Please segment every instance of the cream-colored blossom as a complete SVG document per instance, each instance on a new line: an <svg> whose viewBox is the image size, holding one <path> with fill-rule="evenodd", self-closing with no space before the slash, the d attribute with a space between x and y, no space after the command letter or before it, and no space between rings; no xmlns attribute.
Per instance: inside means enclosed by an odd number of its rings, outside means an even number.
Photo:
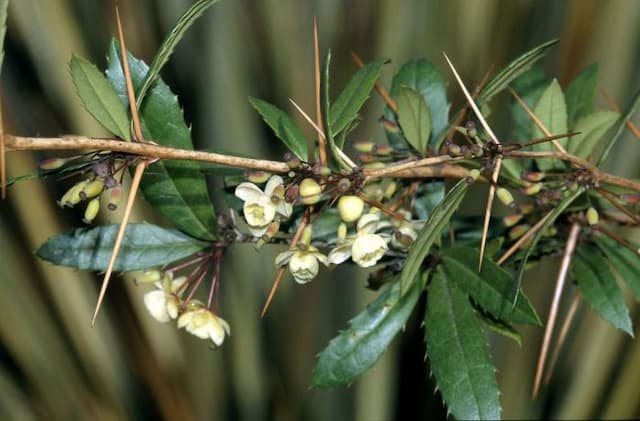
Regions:
<svg viewBox="0 0 640 421"><path fill-rule="evenodd" d="M178 319L177 324L179 328L185 328L185 330L201 339L209 339L217 346L221 346L226 336L230 334L230 326L225 320L215 314L207 308L201 307L185 311Z"/></svg>
<svg viewBox="0 0 640 421"><path fill-rule="evenodd" d="M319 261L327 266L327 259L315 246L302 246L280 253L276 258L276 266L282 266L288 263L288 267L296 282L302 284L309 282L319 273Z"/></svg>
<svg viewBox="0 0 640 421"><path fill-rule="evenodd" d="M186 277L181 277L174 279L170 274L166 274L162 282L155 283L157 289L153 291L146 293L144 297L144 303L151 316L157 320L164 323L177 318L181 301L178 291L179 289L187 279Z"/></svg>
<svg viewBox="0 0 640 421"><path fill-rule="evenodd" d="M256 184L248 182L243 182L236 187L235 194L237 197L244 201L243 212L246 221L250 231L254 236L259 237L265 233L270 223L279 215L284 218L290 218L293 209L292 204L287 202L284 198L284 191L283 180L280 176L274 175L268 181L263 192Z"/></svg>
<svg viewBox="0 0 640 421"><path fill-rule="evenodd" d="M361 216L357 224L357 232L355 236L348 237L338 243L336 247L330 251L328 258L328 262L332 264L339 264L345 261L350 257L357 264L362 267L369 267L375 265L384 255L388 248L387 244L389 240L388 236L383 234L375 234L377 230L388 227L390 224L386 221L380 221L380 214L368 213Z"/></svg>

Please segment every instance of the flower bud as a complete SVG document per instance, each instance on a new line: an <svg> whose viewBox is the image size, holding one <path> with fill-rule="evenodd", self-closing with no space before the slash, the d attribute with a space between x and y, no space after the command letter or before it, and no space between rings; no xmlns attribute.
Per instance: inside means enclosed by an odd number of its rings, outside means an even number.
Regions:
<svg viewBox="0 0 640 421"><path fill-rule="evenodd" d="M58 202L58 205L61 207L65 206L68 207L72 207L80 202L81 198L80 193L83 189L89 182L89 180L82 180L74 185L69 189L67 191L61 198Z"/></svg>
<svg viewBox="0 0 640 421"><path fill-rule="evenodd" d="M511 207L515 205L515 202L513 197L511 193L506 189L502 187L498 187L496 191L496 194L499 200L505 205Z"/></svg>
<svg viewBox="0 0 640 421"><path fill-rule="evenodd" d="M341 178L338 182L337 186L339 191L343 193L348 191L350 190L352 186L352 182L347 178Z"/></svg>
<svg viewBox="0 0 640 421"><path fill-rule="evenodd" d="M300 184L299 188L300 200L302 204L311 205L319 202L321 198L321 186L314 179L310 178L304 178Z"/></svg>
<svg viewBox="0 0 640 421"><path fill-rule="evenodd" d="M104 187L104 180L102 177L98 177L91 181L83 188L79 194L82 200L90 199L99 195L103 191Z"/></svg>
<svg viewBox="0 0 640 421"><path fill-rule="evenodd" d="M301 160L291 152L286 152L284 156L284 159L286 163L290 169L294 169L299 168L301 164Z"/></svg>
<svg viewBox="0 0 640 421"><path fill-rule="evenodd" d="M317 175L323 176L327 176L331 175L331 170L328 166L316 164L313 168L313 172Z"/></svg>
<svg viewBox="0 0 640 421"><path fill-rule="evenodd" d="M537 194L541 191L542 185L543 184L538 182L536 183L531 183L521 189L522 192L527 195L532 196Z"/></svg>
<svg viewBox="0 0 640 421"><path fill-rule="evenodd" d="M515 240L523 236L526 232L530 230L531 226L527 224L519 224L521 225L514 226L509 232L509 237L511 240Z"/></svg>
<svg viewBox="0 0 640 421"><path fill-rule="evenodd" d="M348 195L340 197L338 204L338 208L341 218L345 222L353 222L359 219L363 212L364 208L364 202L361 198L357 196Z"/></svg>
<svg viewBox="0 0 640 421"><path fill-rule="evenodd" d="M395 181L391 181L385 188L384 193L384 197L388 199L390 199L395 193L397 189L397 184Z"/></svg>
<svg viewBox="0 0 640 421"><path fill-rule="evenodd" d="M338 227L337 234L337 242L339 243L345 240L346 239L347 231L347 227L345 223L341 222Z"/></svg>
<svg viewBox="0 0 640 421"><path fill-rule="evenodd" d="M529 203L525 203L520 206L520 212L524 215L530 214L534 209L535 211L535 207L533 204Z"/></svg>
<svg viewBox="0 0 640 421"><path fill-rule="evenodd" d="M448 147L448 155L453 156L457 156L461 154L461 147L454 143L451 143Z"/></svg>
<svg viewBox="0 0 640 421"><path fill-rule="evenodd" d="M477 131L475 126L475 122L474 122L470 120L465 123L465 127L467 134L467 136L471 138L475 138L477 135Z"/></svg>
<svg viewBox="0 0 640 421"><path fill-rule="evenodd" d="M358 152L365 153L371 153L373 152L376 145L373 142L369 141L360 141L358 142L354 142L353 145L354 150Z"/></svg>
<svg viewBox="0 0 640 421"><path fill-rule="evenodd" d="M381 116L378 121L382 124L384 129L389 132L394 133L399 133L400 129L398 125L393 121L383 116Z"/></svg>
<svg viewBox="0 0 640 421"><path fill-rule="evenodd" d="M376 156L369 154L363 153L359 153L361 154L357 154L357 159L362 163L369 163L376 162L378 158Z"/></svg>
<svg viewBox="0 0 640 421"><path fill-rule="evenodd" d="M114 187L107 190L107 209L111 211L115 211L120 203L122 196L122 189L119 185Z"/></svg>
<svg viewBox="0 0 640 421"><path fill-rule="evenodd" d="M373 149L373 153L380 156L389 156L392 154L393 150L392 146L381 144L376 144Z"/></svg>
<svg viewBox="0 0 640 421"><path fill-rule="evenodd" d="M523 215L522 213L514 213L503 217L503 223L505 227L511 227L518 223L521 219L522 219Z"/></svg>
<svg viewBox="0 0 640 421"><path fill-rule="evenodd" d="M299 186L295 184L289 185L285 192L285 201L289 203L293 203L297 201L299 197Z"/></svg>
<svg viewBox="0 0 640 421"><path fill-rule="evenodd" d="M635 193L637 194L622 194L619 196L621 200L627 203L633 204L640 203L640 194Z"/></svg>
<svg viewBox="0 0 640 421"><path fill-rule="evenodd" d="M599 220L599 215L597 211L594 207L589 207L586 213L586 215L587 221L590 226L594 226L598 224Z"/></svg>
<svg viewBox="0 0 640 421"><path fill-rule="evenodd" d="M109 165L105 162L98 162L93 165L91 169L97 177L106 177L110 175L110 169Z"/></svg>
<svg viewBox="0 0 640 421"><path fill-rule="evenodd" d="M545 178L546 174L545 172L537 171L523 171L521 175L521 179L532 182L537 182L541 181Z"/></svg>
<svg viewBox="0 0 640 421"><path fill-rule="evenodd" d="M477 169L473 169L471 170L470 170L466 179L467 184L471 184L477 180L480 175L480 171Z"/></svg>
<svg viewBox="0 0 640 421"><path fill-rule="evenodd" d="M247 171L246 176L246 178L249 182L257 184L262 184L266 182L271 176L271 174L265 171L257 170L255 171Z"/></svg>
<svg viewBox="0 0 640 421"><path fill-rule="evenodd" d="M162 279L163 275L161 271L155 270L147 270L140 275L135 278L135 283L139 284L152 283L158 282Z"/></svg>
<svg viewBox="0 0 640 421"><path fill-rule="evenodd" d="M280 226L280 221L273 221L268 225L266 230L262 237L258 240L256 244L256 248L260 248L264 245L270 242L273 237L278 233Z"/></svg>
<svg viewBox="0 0 640 421"><path fill-rule="evenodd" d="M85 210L83 221L84 223L89 224L94 220L98 213L100 207L100 203L99 198L96 197L90 201L89 202Z"/></svg>
<svg viewBox="0 0 640 421"><path fill-rule="evenodd" d="M59 168L63 166L67 161L68 160L61 158L57 157L53 157L51 158L47 158L40 161L38 165L41 170L54 170Z"/></svg>

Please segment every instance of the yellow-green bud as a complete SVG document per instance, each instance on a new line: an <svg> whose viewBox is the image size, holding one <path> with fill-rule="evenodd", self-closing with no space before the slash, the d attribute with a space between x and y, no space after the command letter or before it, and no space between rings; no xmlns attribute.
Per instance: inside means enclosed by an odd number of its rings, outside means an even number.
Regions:
<svg viewBox="0 0 640 421"><path fill-rule="evenodd" d="M373 149L374 153L380 156L388 156L392 154L393 150L392 146L380 144L376 144Z"/></svg>
<svg viewBox="0 0 640 421"><path fill-rule="evenodd" d="M359 219L363 212L364 208L364 201L358 196L347 195L339 198L338 204L338 208L341 218L345 222L353 222Z"/></svg>
<svg viewBox="0 0 640 421"><path fill-rule="evenodd" d="M469 177L471 177L474 181L477 180L480 175L480 171L477 169L473 169L469 171Z"/></svg>
<svg viewBox="0 0 640 421"><path fill-rule="evenodd" d="M359 142L354 142L353 145L354 150L358 152L367 153L371 153L374 149L375 144L373 142L367 141L361 141Z"/></svg>
<svg viewBox="0 0 640 421"><path fill-rule="evenodd" d="M515 202L513 197L511 193L506 189L502 187L498 187L496 191L496 194L498 198L501 202L507 206L513 206Z"/></svg>
<svg viewBox="0 0 640 421"><path fill-rule="evenodd" d="M448 154L451 156L456 156L461 154L461 148L457 144L451 143L448 147Z"/></svg>
<svg viewBox="0 0 640 421"><path fill-rule="evenodd" d="M84 223L89 224L94 220L98 213L100 207L100 203L99 198L96 197L90 201L89 202L85 210L83 221Z"/></svg>
<svg viewBox="0 0 640 421"><path fill-rule="evenodd" d="M280 221L273 221L267 226L267 230L257 242L256 244L256 248L259 248L266 244L270 242L272 238L276 235L279 230L280 226Z"/></svg>
<svg viewBox="0 0 640 421"><path fill-rule="evenodd" d="M531 226L527 224L519 224L521 225L514 226L509 232L509 237L511 240L515 240L523 236L526 232L530 230Z"/></svg>
<svg viewBox="0 0 640 421"><path fill-rule="evenodd" d="M521 219L522 219L523 215L522 213L516 213L505 216L503 219L503 223L505 227L511 227L518 223Z"/></svg>
<svg viewBox="0 0 640 421"><path fill-rule="evenodd" d="M338 227L337 234L337 238L338 244L346 239L347 231L347 227L345 223L341 222Z"/></svg>
<svg viewBox="0 0 640 421"><path fill-rule="evenodd" d="M89 180L82 180L74 185L69 189L67 191L58 202L58 205L62 207L64 206L68 207L72 207L80 202L81 198L80 193L89 182Z"/></svg>
<svg viewBox="0 0 640 421"><path fill-rule="evenodd" d="M81 200L85 200L90 199L99 195L103 191L104 187L104 178L99 177L91 181L84 187L80 193Z"/></svg>
<svg viewBox="0 0 640 421"><path fill-rule="evenodd" d="M395 193L397 189L397 184L395 181L391 181L385 188L384 195L385 198L390 199Z"/></svg>
<svg viewBox="0 0 640 421"><path fill-rule="evenodd" d="M321 198L321 187L314 179L310 178L304 178L300 184L299 192L301 204L311 205L319 202Z"/></svg>
<svg viewBox="0 0 640 421"><path fill-rule="evenodd" d="M122 187L118 185L114 187L107 190L107 209L111 211L115 211L120 203L122 196Z"/></svg>
<svg viewBox="0 0 640 421"><path fill-rule="evenodd" d="M40 161L38 165L41 170L54 170L59 168L63 166L67 161L68 160L61 158L57 157L53 157L51 158L47 158Z"/></svg>
<svg viewBox="0 0 640 421"><path fill-rule="evenodd" d="M596 209L592 207L589 207L586 213L587 223L591 226L597 225L599 222L599 215Z"/></svg>
<svg viewBox="0 0 640 421"><path fill-rule="evenodd" d="M538 194L541 190L542 186L542 183L537 182L539 183L531 183L529 184L521 190L524 194L530 195L530 196Z"/></svg>
<svg viewBox="0 0 640 421"><path fill-rule="evenodd" d="M310 245L312 237L313 231L312 225L307 225L304 229L301 236L300 240L297 246L304 246L306 247Z"/></svg>
<svg viewBox="0 0 640 421"><path fill-rule="evenodd" d="M145 271L140 275L135 278L135 282L139 284L149 283L153 283L158 282L162 279L163 275L161 271L155 270L148 270L146 271Z"/></svg>
<svg viewBox="0 0 640 421"><path fill-rule="evenodd" d="M533 171L526 171L521 174L521 178L524 180L532 182L537 182L541 181L545 178L546 174L545 172Z"/></svg>
<svg viewBox="0 0 640 421"><path fill-rule="evenodd" d="M272 176L269 172L258 170L254 171L247 171L246 176L247 181L248 181L255 184L262 184L268 181L268 179Z"/></svg>

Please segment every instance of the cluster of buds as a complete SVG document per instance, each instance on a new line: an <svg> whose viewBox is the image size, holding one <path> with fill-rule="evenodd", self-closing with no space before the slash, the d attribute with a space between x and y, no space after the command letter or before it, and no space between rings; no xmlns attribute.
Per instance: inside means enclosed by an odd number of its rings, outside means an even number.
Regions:
<svg viewBox="0 0 640 421"><path fill-rule="evenodd" d="M157 270L152 270L145 272L135 279L137 283L153 283L156 289L145 294L144 299L145 306L153 318L162 323L166 323L177 319L177 326L202 339L209 339L217 346L221 346L226 336L230 334L230 326L226 321L217 315L200 301L190 299L185 301L182 297L188 283L188 278L184 276L174 278L172 272L161 272Z"/></svg>
<svg viewBox="0 0 640 421"><path fill-rule="evenodd" d="M106 162L97 162L90 167L89 176L75 184L65 192L57 203L61 207L72 207L82 202L87 202L84 214L83 221L88 224L92 223L99 211L100 207L100 196L106 195L107 208L112 211L116 210L123 194L121 185L112 174L112 166ZM67 160L60 158L52 158L40 162L40 168L44 170L53 170L59 168L65 164Z"/></svg>

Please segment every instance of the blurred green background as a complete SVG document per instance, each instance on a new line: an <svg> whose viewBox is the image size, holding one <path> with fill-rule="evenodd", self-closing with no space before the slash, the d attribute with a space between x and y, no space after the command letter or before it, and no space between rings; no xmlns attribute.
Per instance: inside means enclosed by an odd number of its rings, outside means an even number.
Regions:
<svg viewBox="0 0 640 421"><path fill-rule="evenodd" d="M53 266L33 258L33 251L49 237L80 223L80 215L54 205L66 185L60 183L29 181L10 188L8 199L0 204L0 418L10 420L34 419L307 420L344 420L439 419L447 415L434 391L424 359L419 317L415 317L379 363L351 387L327 392L308 389L315 354L376 294L364 289L366 273L341 268L300 288L288 278L281 287L267 316L260 320L260 309L272 282L274 250L258 253L250 247L237 246L224 260L221 313L232 325L232 335L218 352L172 325L156 323L147 313L141 299L148 288L135 286L129 276L115 277L95 328L89 326L100 280L93 274ZM526 49L556 36L562 41L543 62L548 75L564 84L594 60L601 63L600 87L623 107L640 84L640 4L636 1L558 1L288 0L224 0L210 9L183 41L162 75L181 99L198 148L212 147L279 160L284 152L246 100L256 95L289 110L289 96L308 111L313 111L312 20L318 18L321 51L333 49L332 86L342 86L355 69L348 52L353 49L365 59L390 58L381 81L388 85L394 72L408 59L425 55L440 66L446 80L452 80L441 54L446 50L469 85L476 84L492 64L498 68ZM10 4L5 64L2 74L2 100L6 131L13 134L51 136L72 133L100 136L105 135L76 99L67 64L73 52L104 67L107 44L115 29L114 6L119 3L129 49L149 63L165 34L192 0L14 0ZM640 343L623 336L581 306L553 378L535 401L529 396L543 329L525 329L522 347L501 338L491 337L505 418L631 418L640 416ZM553 273L539 269L524 284L544 320L547 313L554 282ZM638 177L639 142L627 135L611 158L617 174ZM367 105L356 138L383 141L383 134L376 121L384 106L377 96ZM14 152L7 157L10 176L32 172L40 155ZM132 220L163 222L141 200ZM459 90L450 82L449 93L454 110L463 103ZM562 302L561 318L576 292L569 287ZM101 221L117 221L119 216L110 214ZM211 179L212 192L221 183ZM638 324L638 306L631 313Z"/></svg>

